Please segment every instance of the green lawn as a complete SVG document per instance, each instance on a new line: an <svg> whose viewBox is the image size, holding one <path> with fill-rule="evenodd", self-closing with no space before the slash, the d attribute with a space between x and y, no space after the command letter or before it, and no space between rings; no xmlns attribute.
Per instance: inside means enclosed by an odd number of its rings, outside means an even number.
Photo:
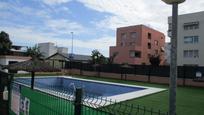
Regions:
<svg viewBox="0 0 204 115"><path fill-rule="evenodd" d="M178 87L177 90L177 115L204 115L204 88L186 87ZM150 109L152 108L155 110L159 110L159 109L163 112L168 112L168 94L169 94L168 90L162 92L135 99L124 102L123 103L138 105L143 106ZM76 76L74 76L79 78L88 79L97 80L113 82L128 84L137 85L148 86L153 87L164 88L168 89L168 85L153 84L140 82L119 80L109 79L94 77Z"/></svg>
<svg viewBox="0 0 204 115"><path fill-rule="evenodd" d="M204 115L204 88L186 87L178 87L177 90L177 114L180 115ZM144 106L148 108L152 108L156 110L160 109L161 111L166 112L164 111L168 112L168 100L169 94L168 90L167 91L166 91L151 95L135 99L124 102L123 103L133 104L136 105L140 105ZM155 87L164 88L168 88L168 86L166 85L153 84L140 82L128 81L116 80L112 79L108 79L92 77L88 77L76 76L78 77L86 79L90 79L106 81L121 83L128 84L138 85Z"/></svg>

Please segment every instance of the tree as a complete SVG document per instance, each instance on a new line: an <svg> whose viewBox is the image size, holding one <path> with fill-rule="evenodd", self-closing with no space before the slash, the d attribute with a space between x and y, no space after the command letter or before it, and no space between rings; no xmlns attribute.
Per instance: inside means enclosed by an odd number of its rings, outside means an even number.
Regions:
<svg viewBox="0 0 204 115"><path fill-rule="evenodd" d="M9 34L5 33L7 32L1 31L0 36L0 55L4 55L9 53L12 45L12 43L9 38Z"/></svg>
<svg viewBox="0 0 204 115"><path fill-rule="evenodd" d="M113 64L114 62L115 57L118 55L118 52L114 52L113 55L110 56L108 60L109 65L110 64Z"/></svg>
<svg viewBox="0 0 204 115"><path fill-rule="evenodd" d="M42 53L40 51L38 46L36 45L33 47L28 47L26 53L27 56L31 56L33 60L34 57L35 58L39 59L43 57Z"/></svg>
<svg viewBox="0 0 204 115"><path fill-rule="evenodd" d="M107 62L106 57L105 59L105 55L104 57L98 50L93 50L92 53L91 58L92 56L92 63L97 64L103 64Z"/></svg>
<svg viewBox="0 0 204 115"><path fill-rule="evenodd" d="M160 60L160 55L154 55L150 56L149 60L151 64L151 65L155 66L159 66L161 59Z"/></svg>

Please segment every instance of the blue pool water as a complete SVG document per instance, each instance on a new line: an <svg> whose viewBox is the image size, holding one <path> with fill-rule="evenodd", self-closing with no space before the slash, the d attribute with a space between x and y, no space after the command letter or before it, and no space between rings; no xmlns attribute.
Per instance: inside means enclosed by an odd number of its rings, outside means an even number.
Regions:
<svg viewBox="0 0 204 115"><path fill-rule="evenodd" d="M147 88L134 87L121 85L113 84L101 83L92 81L88 81L79 79L66 78L62 77L46 77L44 78L35 78L35 87L40 88L44 88L53 87L57 89L55 90L66 90L70 91L71 89L73 92L75 86L76 87L82 87L85 92L88 92L95 95L100 96L113 96L121 94L133 92L143 90ZM31 79L29 78L17 78L15 81L28 85L30 85Z"/></svg>

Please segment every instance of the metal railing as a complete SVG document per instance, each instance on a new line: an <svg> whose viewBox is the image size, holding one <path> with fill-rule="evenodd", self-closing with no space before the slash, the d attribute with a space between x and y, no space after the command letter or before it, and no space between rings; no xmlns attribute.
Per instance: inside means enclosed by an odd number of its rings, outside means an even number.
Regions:
<svg viewBox="0 0 204 115"><path fill-rule="evenodd" d="M125 74L142 75L148 76L149 77L154 76L165 77L169 77L170 70L170 66L160 66L142 65L128 65L128 67L123 67L123 65L121 64L103 64L96 66L93 64L89 63L71 62L66 62L66 66L65 69L76 69L80 70L80 75L84 71L98 72L100 75L100 72L110 73ZM197 71L202 72L200 73L204 74L204 67L200 66L178 66L178 78L190 79L194 79Z"/></svg>
<svg viewBox="0 0 204 115"><path fill-rule="evenodd" d="M22 83L17 82L13 82L11 91L14 90L14 85L18 86L20 90L19 92L21 96L21 101L26 98L30 101L30 106L25 108L29 108L29 110L24 110L26 109L20 108L19 114L20 113L27 112L31 115L168 115L168 113L163 112L159 110L155 110L147 108L148 107L138 105L128 104L122 102L118 102L109 98L105 97L101 97L94 95L89 92L84 92L82 88L76 88L76 90L72 90L52 85L48 85L39 83L35 83L36 87L32 90L29 86ZM12 113L13 112L10 106L10 113ZM11 95L13 95L12 92ZM12 98L11 101L13 100Z"/></svg>

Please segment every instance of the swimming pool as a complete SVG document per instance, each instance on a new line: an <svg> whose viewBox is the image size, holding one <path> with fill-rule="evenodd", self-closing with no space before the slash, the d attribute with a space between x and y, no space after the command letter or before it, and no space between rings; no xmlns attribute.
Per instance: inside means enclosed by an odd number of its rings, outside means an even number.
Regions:
<svg viewBox="0 0 204 115"><path fill-rule="evenodd" d="M74 78L70 76L55 76L49 77L51 76L47 76L45 77L39 77L35 78L35 88L36 88L44 90L49 87L51 86L55 88L56 90L54 91L58 91L60 92L63 88L63 90L72 91L74 92L75 88L78 87L82 87L85 92L87 93L87 92L98 97L104 97L110 99L115 100L118 102L140 97L163 91L165 90L165 89L150 87L139 86L133 85L122 84L109 82L100 81L83 79L78 78ZM18 78L14 80L16 81L26 85L30 85L31 78Z"/></svg>

